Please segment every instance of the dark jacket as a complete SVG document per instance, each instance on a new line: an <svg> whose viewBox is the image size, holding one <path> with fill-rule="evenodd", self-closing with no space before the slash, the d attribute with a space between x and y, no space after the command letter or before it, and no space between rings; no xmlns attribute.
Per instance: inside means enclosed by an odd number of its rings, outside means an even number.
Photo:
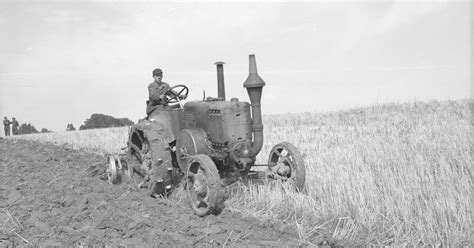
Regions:
<svg viewBox="0 0 474 248"><path fill-rule="evenodd" d="M164 82L158 83L154 82L150 84L149 84L148 88L149 94L149 100L152 105L156 105L160 104L165 106L167 104L164 100L165 98L164 94L170 89L170 85Z"/></svg>
<svg viewBox="0 0 474 248"><path fill-rule="evenodd" d="M153 82L148 87L149 95L149 99L147 102L147 106L146 111L147 115L150 115L152 111L153 112L157 105L158 106L167 106L166 98L164 94L170 89L170 85L164 82L159 83Z"/></svg>
<svg viewBox="0 0 474 248"><path fill-rule="evenodd" d="M5 127L10 127L8 126L12 123L7 119L4 119L3 122L3 123Z"/></svg>
<svg viewBox="0 0 474 248"><path fill-rule="evenodd" d="M10 123L12 124L12 128L18 128L19 126L19 124L17 120L14 120Z"/></svg>

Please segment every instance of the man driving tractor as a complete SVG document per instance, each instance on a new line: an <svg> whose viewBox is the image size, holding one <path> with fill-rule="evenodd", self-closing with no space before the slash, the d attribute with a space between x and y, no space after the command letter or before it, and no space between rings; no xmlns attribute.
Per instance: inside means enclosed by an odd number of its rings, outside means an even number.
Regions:
<svg viewBox="0 0 474 248"><path fill-rule="evenodd" d="M158 68L153 70L152 74L154 81L148 85L149 96L146 109L147 117L139 121L134 128L148 135L146 143L140 143L140 148L135 146L138 150L132 150L132 155L136 156L140 159L140 164L129 164L134 172L128 174L135 175L133 181L141 188L147 188L151 189L151 196L155 197L171 190L173 180L173 166L171 163L172 159L169 153L166 149L170 145L167 141L175 138L165 131L170 120L168 117L174 113L176 122L172 124L172 128L177 130L181 127L179 118L182 114L183 105L181 101L187 98L189 90L185 85L176 85L172 87L167 83L162 81L163 75L163 71ZM142 139L132 135L134 141Z"/></svg>
<svg viewBox="0 0 474 248"><path fill-rule="evenodd" d="M146 111L148 116L152 111L154 106L162 105L163 106L167 106L167 101L165 94L170 88L169 84L165 83L167 82L162 82L163 74L162 70L158 68L154 70L153 69L152 75L155 81L148 85L149 96L149 100L147 102L147 109Z"/></svg>

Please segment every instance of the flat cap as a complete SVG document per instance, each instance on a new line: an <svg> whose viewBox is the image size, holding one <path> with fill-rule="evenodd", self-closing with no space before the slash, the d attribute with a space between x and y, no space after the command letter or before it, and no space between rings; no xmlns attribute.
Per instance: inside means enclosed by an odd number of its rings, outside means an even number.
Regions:
<svg viewBox="0 0 474 248"><path fill-rule="evenodd" d="M152 73L153 76L158 75L162 75L163 73L163 71L159 68L155 69L154 69Z"/></svg>

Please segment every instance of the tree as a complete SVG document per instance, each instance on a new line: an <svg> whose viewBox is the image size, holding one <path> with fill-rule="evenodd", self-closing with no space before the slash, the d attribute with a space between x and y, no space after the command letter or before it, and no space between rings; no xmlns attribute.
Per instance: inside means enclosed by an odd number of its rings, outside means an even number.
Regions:
<svg viewBox="0 0 474 248"><path fill-rule="evenodd" d="M79 129L82 130L88 129L103 128L116 127L129 126L134 125L134 122L130 120L127 118L117 118L110 116L102 114L100 114L94 113L96 114L92 114L90 118L85 121L83 125L81 125Z"/></svg>
<svg viewBox="0 0 474 248"><path fill-rule="evenodd" d="M41 131L41 133L50 133L51 131L45 128L42 128Z"/></svg>
<svg viewBox="0 0 474 248"><path fill-rule="evenodd" d="M67 128L66 131L75 131L76 129L72 123L71 124L67 124Z"/></svg>
<svg viewBox="0 0 474 248"><path fill-rule="evenodd" d="M27 134L38 133L37 129L32 125L29 123L24 123L20 125L18 134Z"/></svg>

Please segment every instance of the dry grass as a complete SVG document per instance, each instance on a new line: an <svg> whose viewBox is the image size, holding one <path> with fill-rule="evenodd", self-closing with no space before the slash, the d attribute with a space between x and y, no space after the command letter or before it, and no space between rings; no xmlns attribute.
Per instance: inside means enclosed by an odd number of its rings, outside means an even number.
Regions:
<svg viewBox="0 0 474 248"><path fill-rule="evenodd" d="M74 149L83 149L91 152L103 154L108 154L120 152L121 148L125 148L128 137L128 127L119 127L117 128L98 129L88 130L63 132L42 133L14 136L13 138L32 140L51 143L59 145L63 145L66 144L70 146Z"/></svg>
<svg viewBox="0 0 474 248"><path fill-rule="evenodd" d="M289 141L299 147L305 155L307 174L306 194L296 193L287 186L271 183L235 189L227 203L229 209L272 221L285 221L296 225L302 242L316 244L327 242L348 245L365 244L398 246L407 245L417 246L426 244L456 246L473 244L473 223L471 214L472 194L472 145L470 101L456 101L403 104L391 104L324 114L310 113L264 116L265 144L258 160L264 162L272 146L282 141ZM115 129L32 135L21 137L59 143L70 143L75 147L110 152L117 151L126 144L127 128Z"/></svg>

